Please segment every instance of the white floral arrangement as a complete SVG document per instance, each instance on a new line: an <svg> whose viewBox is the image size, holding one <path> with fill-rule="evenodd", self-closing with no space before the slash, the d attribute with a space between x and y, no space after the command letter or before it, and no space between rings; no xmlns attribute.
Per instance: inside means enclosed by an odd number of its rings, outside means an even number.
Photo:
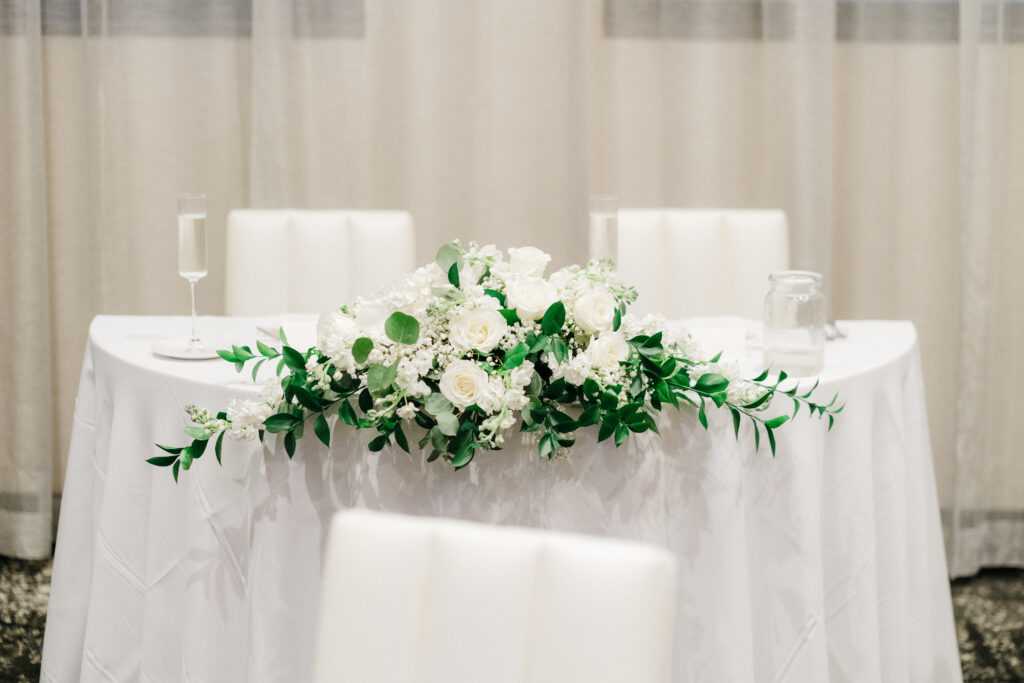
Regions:
<svg viewBox="0 0 1024 683"><path fill-rule="evenodd" d="M563 268L544 278L551 256L533 247L509 249L507 256L492 245L462 247L458 241L442 246L435 262L419 269L371 299L360 299L320 318L316 346L302 352L289 346L282 328L280 347L258 343L217 352L240 371L253 360L253 382L264 362L277 362L277 375L265 383L259 400L234 400L216 415L190 404L185 410L195 425L185 428L192 441L188 446L157 446L168 454L148 459L151 464L171 468L175 479L214 442L218 462L224 436L238 440L264 439L265 433L281 434L289 458L310 422L317 439L330 446L333 422L378 432L368 448L376 452L393 443L410 453L408 431L415 430L428 461L443 459L457 470L469 464L479 450L499 450L513 428L537 434L539 456L552 459L572 447L576 430L596 426L599 442L611 438L618 447L631 433L658 432L657 416L666 404L694 409L703 428L708 426L706 411L712 406L730 411L737 437L744 417L753 424L756 450L763 430L775 455L774 431L806 405L812 415L828 416L829 430L842 407L811 401L815 387L801 394L796 387L780 389L786 373L765 384L769 372L744 380L735 366L703 356L687 330L658 316L636 317L626 310L636 299L636 289L618 280L609 260ZM763 412L777 393L793 400L793 413L766 418Z"/></svg>

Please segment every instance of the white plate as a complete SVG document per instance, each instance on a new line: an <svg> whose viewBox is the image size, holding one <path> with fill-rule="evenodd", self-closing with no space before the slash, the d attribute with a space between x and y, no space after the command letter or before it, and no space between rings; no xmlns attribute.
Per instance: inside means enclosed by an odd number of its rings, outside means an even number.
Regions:
<svg viewBox="0 0 1024 683"><path fill-rule="evenodd" d="M205 344L193 345L186 340L176 339L166 339L153 343L152 348L153 353L162 357L184 360L203 360L219 358L215 348Z"/></svg>

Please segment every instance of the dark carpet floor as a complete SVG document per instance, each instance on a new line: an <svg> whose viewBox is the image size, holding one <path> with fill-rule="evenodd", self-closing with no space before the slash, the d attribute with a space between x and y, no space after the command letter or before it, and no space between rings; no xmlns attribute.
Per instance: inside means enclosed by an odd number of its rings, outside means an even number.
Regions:
<svg viewBox="0 0 1024 683"><path fill-rule="evenodd" d="M966 683L1024 683L1024 570L985 570L978 576L953 582L953 599L964 677ZM50 561L23 561L0 556L0 681L14 683L38 681L42 642L52 566Z"/></svg>

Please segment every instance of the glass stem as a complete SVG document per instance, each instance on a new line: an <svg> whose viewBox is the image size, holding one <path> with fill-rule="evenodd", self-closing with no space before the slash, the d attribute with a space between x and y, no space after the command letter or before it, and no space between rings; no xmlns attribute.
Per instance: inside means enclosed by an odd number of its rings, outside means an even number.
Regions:
<svg viewBox="0 0 1024 683"><path fill-rule="evenodd" d="M190 343L195 344L199 344L200 342L197 330L197 315L196 292L196 288L197 280L193 279L189 279L190 284L192 307L192 327Z"/></svg>

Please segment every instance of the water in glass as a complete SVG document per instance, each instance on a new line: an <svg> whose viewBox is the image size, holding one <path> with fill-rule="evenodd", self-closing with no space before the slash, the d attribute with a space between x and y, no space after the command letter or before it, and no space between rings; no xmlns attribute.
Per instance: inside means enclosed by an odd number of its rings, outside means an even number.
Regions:
<svg viewBox="0 0 1024 683"><path fill-rule="evenodd" d="M615 260L617 256L617 247L618 197L611 195L594 195L590 197L589 252L589 259L610 259Z"/></svg>
<svg viewBox="0 0 1024 683"><path fill-rule="evenodd" d="M770 275L771 288L765 300L764 329L765 363L774 370L783 370L790 376L808 376L821 372L824 364L824 352L826 309L826 300L821 288L822 278L820 274L807 271L783 271Z"/></svg>

